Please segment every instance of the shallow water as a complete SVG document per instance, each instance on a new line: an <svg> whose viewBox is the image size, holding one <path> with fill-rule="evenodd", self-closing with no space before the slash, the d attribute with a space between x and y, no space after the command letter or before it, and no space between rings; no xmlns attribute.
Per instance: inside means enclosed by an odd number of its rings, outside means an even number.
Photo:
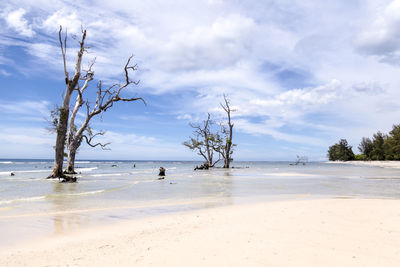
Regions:
<svg viewBox="0 0 400 267"><path fill-rule="evenodd" d="M306 165L290 166L288 162L236 162L232 165L238 168L228 169L218 168L206 171L192 171L199 162L81 161L76 162L78 183L62 184L55 180L44 179L52 172L52 161L40 160L0 160L0 231L3 237L0 246L21 242L29 238L66 233L85 227L157 214L189 210L256 201L307 198L400 198L400 169L320 163L310 163ZM166 169L167 178L158 181L158 169L161 165ZM12 171L16 176L9 176Z"/></svg>

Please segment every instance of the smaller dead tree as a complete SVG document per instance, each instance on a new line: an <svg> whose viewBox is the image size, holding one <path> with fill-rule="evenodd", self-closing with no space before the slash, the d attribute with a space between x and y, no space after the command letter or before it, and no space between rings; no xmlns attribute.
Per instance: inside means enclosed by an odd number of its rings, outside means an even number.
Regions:
<svg viewBox="0 0 400 267"><path fill-rule="evenodd" d="M208 113L207 119L201 124L196 124L190 123L190 126L194 129L193 133L195 137L190 137L190 140L184 142L183 145L196 152L204 158L205 162L203 165L209 167L214 167L216 163L220 162L220 158L214 162L214 153L221 144L221 139L219 133L215 132L212 132L212 126L214 123L211 119L210 113Z"/></svg>
<svg viewBox="0 0 400 267"><path fill-rule="evenodd" d="M225 124L221 122L221 130L222 134L223 144L218 147L218 151L224 160L224 168L229 168L230 164L233 160L232 155L234 150L232 149L237 145L232 143L233 131L234 124L232 122L231 117L231 113L235 111L236 110L231 109L229 99L227 99L226 95L223 95L224 99L224 103L220 103L221 106L225 112L227 117L227 121Z"/></svg>
<svg viewBox="0 0 400 267"><path fill-rule="evenodd" d="M97 86L97 97L93 107L91 109L89 101L82 101L82 92L87 88L87 84L93 79L93 72L91 71L92 63L90 66L83 86L79 89L75 107L72 113L70 121L70 131L68 137L68 148L67 173L75 173L74 169L75 155L83 140L84 139L89 146L94 147L99 146L105 149L108 144L93 143L93 139L97 136L105 134L103 133L105 132L93 133L89 125L91 119L97 115L101 114L111 108L115 103L120 101L129 102L141 100L145 105L146 103L142 97L126 98L121 96L121 92L131 84L138 85L140 81L132 81L129 72L137 70L137 65L131 65L132 55L127 61L124 68L125 78L125 82L111 85L107 89L103 89L102 83L100 80ZM79 128L75 126L75 118L80 108L84 104L86 104L87 110L87 114L85 119Z"/></svg>

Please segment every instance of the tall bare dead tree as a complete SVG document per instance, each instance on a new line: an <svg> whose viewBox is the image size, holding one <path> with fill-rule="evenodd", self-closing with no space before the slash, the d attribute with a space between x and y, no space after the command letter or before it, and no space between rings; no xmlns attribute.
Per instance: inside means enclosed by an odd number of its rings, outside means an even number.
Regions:
<svg viewBox="0 0 400 267"><path fill-rule="evenodd" d="M221 131L223 136L224 144L220 147L219 152L224 160L224 168L229 168L230 166L231 161L233 161L232 155L233 153L233 148L237 145L232 143L233 131L234 124L232 122L231 117L231 113L236 111L232 109L231 110L229 98L228 100L225 94L223 95L224 99L224 103L220 103L221 106L225 112L227 117L227 122L221 124Z"/></svg>
<svg viewBox="0 0 400 267"><path fill-rule="evenodd" d="M73 91L77 89L77 86L81 77L81 68L82 58L85 51L85 46L86 30L82 30L81 40L77 42L79 42L79 50L77 54L76 62L75 65L74 74L71 79L67 70L66 55L67 31L63 39L62 26L60 26L59 33L59 42L62 54L66 88L64 96L62 105L60 109L58 122L57 129L57 133L55 151L55 156L54 167L52 173L48 178L64 177L63 170L64 151L69 118L69 111L70 99L72 95Z"/></svg>
<svg viewBox="0 0 400 267"><path fill-rule="evenodd" d="M97 98L92 108L91 109L89 101L83 101L83 93L87 87L89 82L93 79L94 73L91 69L94 63L94 61L89 65L89 69L83 78L85 81L82 87L77 89L78 90L78 94L75 105L70 120L70 128L67 145L68 145L68 156L66 173L75 173L74 169L74 165L76 153L81 144L84 139L89 146L94 147L99 146L104 149L105 149L108 144L97 143L93 143L93 140L96 136L105 134L103 132L93 133L93 132L89 125L91 119L96 116L105 112L114 105L114 103L121 101L129 102L141 100L145 105L146 103L143 98L139 97L129 98L122 97L121 94L122 90L131 84L138 85L139 81L135 81L131 80L129 72L136 71L137 69L137 65L131 65L132 55L127 61L124 68L125 78L123 83L117 83L110 86L106 89L103 89L102 83L100 80L97 86ZM80 108L84 104L86 104L87 110L87 114L85 119L78 129L75 124L75 118Z"/></svg>
<svg viewBox="0 0 400 267"><path fill-rule="evenodd" d="M198 155L201 155L205 160L206 166L212 167L221 160L219 159L214 162L213 159L215 150L216 152L221 144L221 140L220 136L218 132L213 132L211 128L214 123L211 119L210 112L207 118L202 124L196 124L190 123L190 125L194 130L194 137L191 137L189 141L185 141L183 144L192 150L197 151Z"/></svg>

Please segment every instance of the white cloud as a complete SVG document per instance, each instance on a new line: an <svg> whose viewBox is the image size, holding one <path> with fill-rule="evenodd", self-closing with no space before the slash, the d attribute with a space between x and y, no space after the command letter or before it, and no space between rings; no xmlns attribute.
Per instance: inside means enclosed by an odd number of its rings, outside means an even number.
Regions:
<svg viewBox="0 0 400 267"><path fill-rule="evenodd" d="M19 115L32 115L49 116L50 104L48 101L18 101L10 102L0 101L0 113Z"/></svg>
<svg viewBox="0 0 400 267"><path fill-rule="evenodd" d="M11 73L3 69L0 69L0 75L7 77L13 75Z"/></svg>
<svg viewBox="0 0 400 267"><path fill-rule="evenodd" d="M191 120L194 118L189 114L185 114L177 116L177 119L182 120Z"/></svg>
<svg viewBox="0 0 400 267"><path fill-rule="evenodd" d="M256 26L252 19L236 14L230 14L229 16L216 19L211 25L197 27L186 32L178 32L171 35L162 52L158 60L160 65L164 69L172 71L177 70L182 70L187 71L195 69L203 69L206 65L210 69L216 69L232 65L239 61L249 53Z"/></svg>
<svg viewBox="0 0 400 267"><path fill-rule="evenodd" d="M55 12L51 15L42 23L42 27L46 29L49 32L53 32L53 33L59 30L59 28L60 24L63 28L65 30L70 34L77 34L81 33L81 25L83 28L83 23L80 19L75 11L67 11L66 9L62 9Z"/></svg>
<svg viewBox="0 0 400 267"><path fill-rule="evenodd" d="M20 35L28 37L32 37L36 34L35 33L32 29L32 25L30 25L28 21L24 18L25 13L26 15L26 10L22 9L24 8L20 8L18 9L13 11L4 16L8 26L9 27L18 32Z"/></svg>
<svg viewBox="0 0 400 267"><path fill-rule="evenodd" d="M397 121L399 106L393 101L399 97L398 68L380 61L400 62L400 1L366 1L361 4L351 1L272 1L255 3L219 1L133 1L129 6L122 0L111 1L97 1L96 6L76 5L69 1L40 2L40 9L31 1L19 1L22 10L3 3L4 9L15 13L7 25L24 36L21 29L30 29L36 38L16 41L0 36L0 48L13 45L22 46L38 63L49 71L62 71L57 32L60 23L71 33L80 34L81 25L88 29L87 44L91 47L85 61L97 56L95 68L96 77L111 82L119 79L126 58L133 53L139 65L135 78L141 80L141 86L132 88L134 92L156 94L161 97L167 94L177 94L174 118L193 120L204 117L205 112L214 112L218 118L222 115L219 108L223 93L227 93L237 111L234 115L241 133L263 135L290 142L314 143L324 147L323 140L350 135L355 141L364 131L367 135L376 128L384 130ZM68 64L73 68L77 42L68 37ZM131 144L132 149L139 144L130 143L139 136L118 137ZM140 142L157 146L163 141L145 139ZM11 60L1 53L0 62ZM1 29L3 35L10 35L7 29ZM379 57L367 57L359 51ZM312 137L312 130L322 137ZM179 101L180 93L186 98ZM304 133L299 133L292 129L299 129ZM196 97L187 97L186 93ZM293 70L298 70L299 76Z"/></svg>
<svg viewBox="0 0 400 267"><path fill-rule="evenodd" d="M108 147L112 150L102 150L98 148L92 148L83 144L79 150L78 157L81 158L93 158L91 159L102 158L127 159L131 160L136 159L143 160L172 159L184 159L193 158L193 154L182 146L180 143L171 143L165 140L160 140L150 136L142 136L134 134L108 131L105 135L98 138L95 142L101 142L103 143L112 142Z"/></svg>
<svg viewBox="0 0 400 267"><path fill-rule="evenodd" d="M393 0L384 8L379 10L377 14L374 18L374 21L360 33L356 40L356 44L360 50L368 54L379 56L381 60L387 62L395 64L399 64L400 54L400 0Z"/></svg>
<svg viewBox="0 0 400 267"><path fill-rule="evenodd" d="M24 128L5 128L1 129L0 133L0 137L1 143L6 144L4 143L10 144L10 143L14 144L31 146L42 145L47 145L53 147L55 138L48 134L45 129L39 128L28 128L22 127Z"/></svg>
<svg viewBox="0 0 400 267"><path fill-rule="evenodd" d="M329 144L321 138L315 138L308 136L304 135L290 134L279 131L275 125L269 121L267 121L260 123L252 123L246 120L240 119L236 119L235 124L239 130L253 135L269 135L277 140L281 140L293 143L307 144L313 146L318 146L325 145L325 146Z"/></svg>

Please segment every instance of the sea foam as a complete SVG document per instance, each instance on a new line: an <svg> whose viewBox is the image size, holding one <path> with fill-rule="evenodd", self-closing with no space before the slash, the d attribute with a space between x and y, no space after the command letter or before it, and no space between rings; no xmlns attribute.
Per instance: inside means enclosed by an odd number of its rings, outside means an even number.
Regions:
<svg viewBox="0 0 400 267"><path fill-rule="evenodd" d="M21 202L25 202L36 201L45 199L45 196L35 196L37 197L32 197L22 198L7 200L0 201L0 205L16 203Z"/></svg>

